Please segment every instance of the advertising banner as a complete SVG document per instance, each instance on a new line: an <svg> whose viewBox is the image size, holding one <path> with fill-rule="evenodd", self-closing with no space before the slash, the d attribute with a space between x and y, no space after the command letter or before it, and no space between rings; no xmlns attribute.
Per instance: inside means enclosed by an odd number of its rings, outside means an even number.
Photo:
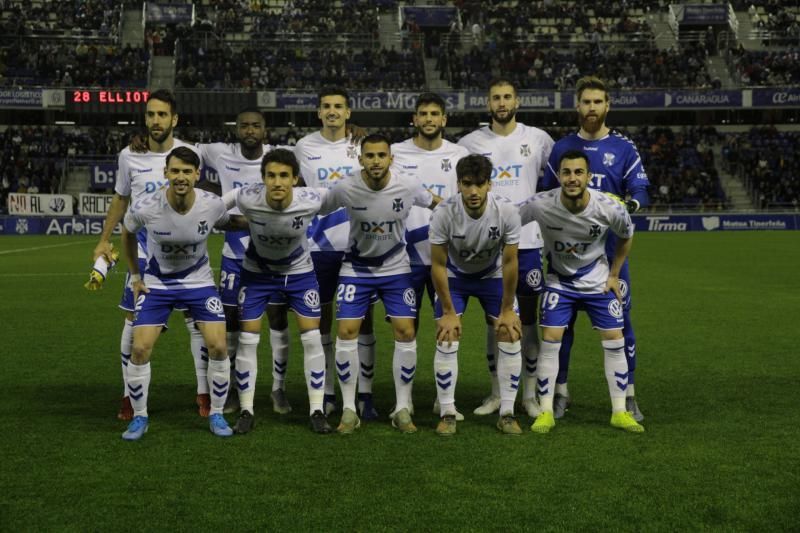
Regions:
<svg viewBox="0 0 800 533"><path fill-rule="evenodd" d="M32 194L10 193L8 199L8 211L10 214L29 215L73 215L73 197L65 194Z"/></svg>

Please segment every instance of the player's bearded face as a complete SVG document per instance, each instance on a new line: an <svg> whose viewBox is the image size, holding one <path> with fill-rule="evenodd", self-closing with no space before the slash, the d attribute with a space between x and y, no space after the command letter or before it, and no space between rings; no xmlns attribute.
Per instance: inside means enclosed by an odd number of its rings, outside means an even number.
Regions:
<svg viewBox="0 0 800 533"><path fill-rule="evenodd" d="M265 136L265 127L263 119L258 115L254 113L243 113L238 117L237 126L237 138L241 144L249 148L253 148L263 143Z"/></svg>
<svg viewBox="0 0 800 533"><path fill-rule="evenodd" d="M392 160L389 146L383 142L377 143L365 143L362 147L362 154L360 158L360 162L368 178L373 181L378 182L382 181L388 174Z"/></svg>
<svg viewBox="0 0 800 533"><path fill-rule="evenodd" d="M519 100L513 87L505 84L492 87L489 94L489 110L493 121L502 124L506 124L514 119L519 104Z"/></svg>
<svg viewBox="0 0 800 533"><path fill-rule="evenodd" d="M417 133L428 140L435 140L441 136L446 122L446 118L441 108L436 104L424 104L419 107L414 116L414 123Z"/></svg>
<svg viewBox="0 0 800 533"><path fill-rule="evenodd" d="M574 159L566 159L561 162L559 172L559 177L561 185L562 195L570 199L577 199L582 197L587 189L589 180L591 176L586 163L581 157Z"/></svg>
<svg viewBox="0 0 800 533"><path fill-rule="evenodd" d="M471 176L467 176L458 182L458 187L462 197L465 207L470 211L478 213L482 211L488 199L488 193L491 188L491 184L490 179L479 184Z"/></svg>
<svg viewBox="0 0 800 533"><path fill-rule="evenodd" d="M158 100L150 100L147 104L145 119L145 124L147 128L150 139L159 144L165 142L172 134L174 128L177 123L177 115L173 114L169 104Z"/></svg>
<svg viewBox="0 0 800 533"><path fill-rule="evenodd" d="M609 108L605 92L594 89L586 89L581 93L577 108L579 117L580 127L587 132L591 133L595 133L604 127L606 118Z"/></svg>

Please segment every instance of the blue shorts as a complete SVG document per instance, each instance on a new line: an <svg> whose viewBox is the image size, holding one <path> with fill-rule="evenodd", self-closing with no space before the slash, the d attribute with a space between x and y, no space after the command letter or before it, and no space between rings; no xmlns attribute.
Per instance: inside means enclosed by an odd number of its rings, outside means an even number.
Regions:
<svg viewBox="0 0 800 533"><path fill-rule="evenodd" d="M503 283L502 278L490 278L477 280L449 277L448 282L451 299L456 312L459 316L463 314L467 307L469 297L474 296L478 299L485 313L494 319L498 318L501 308L503 292ZM440 300L436 298L434 305L434 317L437 321L442 317L443 312ZM519 311L515 302L515 311Z"/></svg>
<svg viewBox="0 0 800 533"><path fill-rule="evenodd" d="M130 282L130 275L128 271L125 279L123 293L118 307L129 312L136 312L134 300L133 293ZM139 272L144 274L146 267L146 260L142 258L138 258ZM180 311L186 311L187 307L182 304L177 304L173 308Z"/></svg>
<svg viewBox="0 0 800 533"><path fill-rule="evenodd" d="M542 252L541 248L536 248L532 249L520 249L518 252L518 281L516 295L531 297L541 294L544 290L542 260Z"/></svg>
<svg viewBox="0 0 800 533"><path fill-rule="evenodd" d="M547 288L541 299L541 313L539 324L544 327L566 328L574 314L581 309L586 311L595 329L606 330L622 329L624 324L623 315L623 306L612 292L604 294L580 294Z"/></svg>
<svg viewBox="0 0 800 533"><path fill-rule="evenodd" d="M397 318L417 318L416 294L413 287L410 274L397 275L371 278L348 277L344 276L340 277L336 295L336 319L363 319L368 309L370 304L374 302L376 297L382 299L386 310L386 316Z"/></svg>
<svg viewBox="0 0 800 533"><path fill-rule="evenodd" d="M220 298L225 306L238 306L238 297L241 281L242 260L222 256L220 270L221 269L218 289Z"/></svg>
<svg viewBox="0 0 800 533"><path fill-rule="evenodd" d="M339 282L339 273L344 256L344 252L322 251L311 252L312 261L314 265L314 270L318 281L321 301L322 304L327 304L333 302Z"/></svg>
<svg viewBox="0 0 800 533"><path fill-rule="evenodd" d="M426 287L428 293L429 299L432 306L435 305L435 293L432 282L431 273L431 266L427 265L411 265L412 288L414 288L417 302L422 302Z"/></svg>
<svg viewBox="0 0 800 533"><path fill-rule="evenodd" d="M149 293L141 293L136 303L133 327L142 326L166 326L170 314L173 309L188 310L196 322L225 322L225 316L221 300L213 286L192 289L151 289Z"/></svg>
<svg viewBox="0 0 800 533"><path fill-rule="evenodd" d="M243 269L241 279L241 286L238 298L240 321L258 320L263 316L266 306L276 294L282 295L294 311L300 316L311 318L319 318L321 314L319 289L316 277L313 272L291 275L279 275L254 273Z"/></svg>

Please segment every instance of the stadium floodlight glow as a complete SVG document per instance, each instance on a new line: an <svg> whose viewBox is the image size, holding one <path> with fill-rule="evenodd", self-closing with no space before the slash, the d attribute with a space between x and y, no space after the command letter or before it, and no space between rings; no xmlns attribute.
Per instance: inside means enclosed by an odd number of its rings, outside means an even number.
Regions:
<svg viewBox="0 0 800 533"><path fill-rule="evenodd" d="M117 124L120 125L129 125L133 123L130 121L117 121Z"/></svg>
<svg viewBox="0 0 800 533"><path fill-rule="evenodd" d="M75 122L73 121L55 121L55 124L58 125L75 125Z"/></svg>
<svg viewBox="0 0 800 533"><path fill-rule="evenodd" d="M232 121L231 121L224 122L224 125L227 126L235 126L236 124L236 122Z"/></svg>

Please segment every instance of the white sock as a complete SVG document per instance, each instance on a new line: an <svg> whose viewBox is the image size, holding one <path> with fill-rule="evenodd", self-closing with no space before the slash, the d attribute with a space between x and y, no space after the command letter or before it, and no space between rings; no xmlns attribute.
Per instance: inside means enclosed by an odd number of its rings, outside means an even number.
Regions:
<svg viewBox="0 0 800 533"><path fill-rule="evenodd" d="M121 364L123 384L123 397L128 397L127 380L127 368L130 363L133 341L133 322L127 319L125 319L120 341L120 346Z"/></svg>
<svg viewBox="0 0 800 533"><path fill-rule="evenodd" d="M524 381L523 400L535 398L536 392L536 369L539 350L539 343L537 333L537 327L534 325L522 325L522 329L521 348L524 359Z"/></svg>
<svg viewBox="0 0 800 533"><path fill-rule="evenodd" d="M553 399L556 379L558 371L559 361L558 354L561 346L561 342L551 342L542 340L540 348L537 366L537 390L539 397L539 402L543 412L553 412Z"/></svg>
<svg viewBox="0 0 800 533"><path fill-rule="evenodd" d="M149 388L151 376L151 368L149 362L141 365L137 365L132 362L128 365L127 380L127 386L134 413L134 416L148 416L147 407Z"/></svg>
<svg viewBox="0 0 800 533"><path fill-rule="evenodd" d="M357 339L346 340L337 338L336 344L335 363L335 372L338 379L343 401L343 409L349 409L356 412L356 392L358 377L358 360ZM334 382L331 378L330 383Z"/></svg>
<svg viewBox="0 0 800 533"><path fill-rule="evenodd" d="M497 372L500 389L500 393L501 403L499 412L500 416L514 413L514 405L519 385L522 361L521 352L521 343L519 340L514 342L498 342Z"/></svg>
<svg viewBox="0 0 800 533"><path fill-rule="evenodd" d="M604 365L612 406L612 412L618 412L625 411L625 401L628 377L627 370L627 362L624 351L624 339L606 340L602 341L604 353Z"/></svg>
<svg viewBox="0 0 800 533"><path fill-rule="evenodd" d="M568 387L567 383L556 383L555 392L557 394L566 397L570 396L569 395Z"/></svg>
<svg viewBox="0 0 800 533"><path fill-rule="evenodd" d="M284 389L285 378L287 369L289 350L289 332L288 327L281 330L270 329L270 336L269 336L272 353L272 375L273 379L272 390Z"/></svg>
<svg viewBox="0 0 800 533"><path fill-rule="evenodd" d="M635 397L635 388L634 384L630 383L629 383L626 390L626 396L631 398Z"/></svg>
<svg viewBox="0 0 800 533"><path fill-rule="evenodd" d="M227 357L222 360L210 360L208 363L208 378L207 376L208 385L211 391L210 398L210 414L222 414L226 399L229 392L230 380L230 361Z"/></svg>
<svg viewBox="0 0 800 533"><path fill-rule="evenodd" d="M300 336L304 355L304 373L306 381L310 408L309 413L312 414L316 411L323 411L324 388L325 378L325 360L320 337L321 337L318 329L303 332Z"/></svg>
<svg viewBox="0 0 800 533"><path fill-rule="evenodd" d="M395 412L410 406L413 384L413 380L416 370L417 358L416 347L417 349L416 340L408 342L395 341L395 346L393 358L393 373L395 385L396 397L396 401Z"/></svg>
<svg viewBox="0 0 800 533"><path fill-rule="evenodd" d="M335 390L336 374L335 353L334 346L330 334L321 334L321 341L325 359L326 377L324 392L325 395L335 395Z"/></svg>
<svg viewBox="0 0 800 533"><path fill-rule="evenodd" d="M496 361L497 344L493 326L487 326L486 341L486 356L488 369L490 374L492 390L491 396L495 397L500 397L500 388L497 376Z"/></svg>
<svg viewBox="0 0 800 533"><path fill-rule="evenodd" d="M190 347L194 362L197 386L197 394L209 394L209 388L207 379L208 367L208 352L204 342L202 334L196 326L195 321L191 318L185 318L185 322L190 338Z"/></svg>
<svg viewBox="0 0 800 533"><path fill-rule="evenodd" d="M437 395L440 406L440 416L456 413L455 402L455 390L457 382L458 372L458 362L457 358L459 345L457 341L448 346L447 343L437 344L436 351L434 358L434 366Z"/></svg>
<svg viewBox="0 0 800 533"><path fill-rule="evenodd" d="M260 333L240 332L235 365L236 363L235 372L240 406L240 410L246 410L253 414L254 398L258 366L257 361L257 349L260 338Z"/></svg>
<svg viewBox="0 0 800 533"><path fill-rule="evenodd" d="M372 393L372 386L374 377L375 351L376 340L374 334L361 334L358 338L358 353L360 369L360 373L358 381L358 393Z"/></svg>
<svg viewBox="0 0 800 533"><path fill-rule="evenodd" d="M230 379L231 383L236 383L235 372L235 363L236 353L238 346L239 330L235 331L227 331L226 334L227 355L230 362Z"/></svg>

